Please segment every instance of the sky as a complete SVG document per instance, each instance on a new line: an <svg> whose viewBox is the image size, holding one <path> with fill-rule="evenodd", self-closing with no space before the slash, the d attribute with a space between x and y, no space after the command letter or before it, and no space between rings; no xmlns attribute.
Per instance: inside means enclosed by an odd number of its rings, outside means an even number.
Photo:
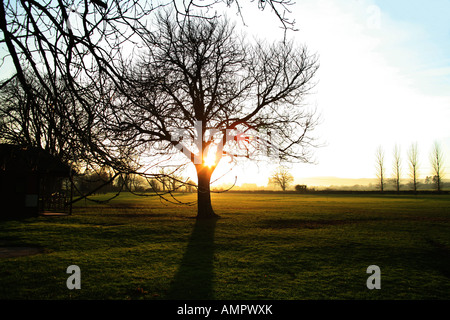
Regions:
<svg viewBox="0 0 450 320"><path fill-rule="evenodd" d="M302 183L302 177L376 178L375 153L378 146L382 146L386 155L386 167L391 175L393 148L397 144L402 151L403 176L408 177L406 152L412 143L418 143L420 159L420 179L432 174L429 157L434 141L440 142L445 154L447 178L450 178L450 131L449 127L450 111L450 21L450 0L419 1L415 0L295 0L288 17L295 20L297 31L288 31L287 37L307 46L310 52L318 54L320 66L317 76L317 85L307 102L320 113L320 123L313 134L322 146L314 150L315 164L293 164L289 166L295 178L295 183ZM269 8L262 12L256 10L256 3L241 1L245 27L233 8L227 11L227 17L236 19L246 34L273 41L281 39L284 35L279 22ZM278 164L258 164L247 162L233 168L225 177L218 180L216 184L233 182L237 175L237 185L244 183L255 183L262 186L267 184L270 173ZM225 163L221 163L212 179L217 179L230 169Z"/></svg>
<svg viewBox="0 0 450 320"><path fill-rule="evenodd" d="M312 96L308 98L309 105L317 107L321 121L314 134L323 146L314 150L315 164L294 164L289 166L298 184L302 178L327 176L345 178L376 178L375 151L379 145L384 149L387 173L391 176L394 146L398 145L401 151L403 173L405 180L408 175L406 152L413 142L418 144L420 160L419 174L422 179L432 173L429 158L433 142L438 141L446 154L446 173L450 178L450 89L450 1L439 0L427 1L350 0L346 1L318 0L297 0L288 17L295 19L297 31L288 32L287 37L307 46L311 53L318 53L320 66L317 76L318 83ZM269 10L258 12L252 8L243 10L246 34L276 40L284 35L279 23ZM276 165L258 167L249 163L235 169L229 178L238 177L238 184L244 182L265 185L269 175Z"/></svg>

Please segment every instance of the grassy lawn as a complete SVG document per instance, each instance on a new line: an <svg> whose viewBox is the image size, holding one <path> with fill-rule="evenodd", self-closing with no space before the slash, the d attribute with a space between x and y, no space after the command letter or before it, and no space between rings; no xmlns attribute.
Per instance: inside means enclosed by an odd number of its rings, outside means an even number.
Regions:
<svg viewBox="0 0 450 320"><path fill-rule="evenodd" d="M215 222L197 222L194 218L196 208L163 203L157 198L137 198L125 193L104 206L82 202L75 208L72 216L32 218L20 221L0 221L0 246L30 246L42 248L44 253L29 256L0 259L0 299L264 299L287 300L334 299L450 299L450 196L426 195L421 196L403 195L318 195L226 193L213 195L213 207L222 218ZM81 290L70 290L66 288L67 268L72 264L81 268ZM381 268L381 290L370 290L366 287L367 269L372 264ZM192 201L196 196L187 194L179 196L179 200Z"/></svg>

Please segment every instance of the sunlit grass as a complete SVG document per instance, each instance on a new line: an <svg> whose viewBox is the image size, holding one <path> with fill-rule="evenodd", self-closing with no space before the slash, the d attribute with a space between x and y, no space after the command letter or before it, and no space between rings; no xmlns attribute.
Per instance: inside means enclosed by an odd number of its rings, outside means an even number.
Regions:
<svg viewBox="0 0 450 320"><path fill-rule="evenodd" d="M221 217L210 232L210 226L195 224L196 208L170 204L155 197L146 198L123 194L104 206L82 201L75 206L73 215L68 217L42 217L16 221L0 221L0 246L36 246L44 249L44 253L32 256L0 259L0 299L168 299L175 298L244 299L450 299L450 197L433 195L425 196L369 196L226 193L213 195L213 207ZM366 286L366 269L371 264L379 265L382 273L382 290L368 290ZM66 286L66 268L73 264L79 265L82 275L82 290L68 290ZM178 199L187 202L195 200L195 194L180 194ZM108 194L97 198L106 199Z"/></svg>

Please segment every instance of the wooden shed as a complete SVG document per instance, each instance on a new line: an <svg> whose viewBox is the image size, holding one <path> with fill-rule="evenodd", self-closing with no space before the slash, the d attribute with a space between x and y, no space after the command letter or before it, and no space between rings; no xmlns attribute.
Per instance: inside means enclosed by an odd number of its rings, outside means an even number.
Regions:
<svg viewBox="0 0 450 320"><path fill-rule="evenodd" d="M72 188L71 181L71 168L49 153L40 148L32 147L25 147L8 144L0 144L0 217L17 218L35 216L46 213L51 212L67 214L71 213Z"/></svg>

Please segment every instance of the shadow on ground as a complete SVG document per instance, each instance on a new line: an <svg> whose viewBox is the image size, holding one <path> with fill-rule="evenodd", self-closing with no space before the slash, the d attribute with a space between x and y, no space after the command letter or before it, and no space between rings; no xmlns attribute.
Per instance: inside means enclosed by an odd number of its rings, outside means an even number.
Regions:
<svg viewBox="0 0 450 320"><path fill-rule="evenodd" d="M217 219L211 219L209 220L197 220L192 233L190 237L188 245L179 268L172 282L168 295L168 299L193 300L214 299L213 288L213 280L214 274L213 270L214 248L214 237Z"/></svg>

